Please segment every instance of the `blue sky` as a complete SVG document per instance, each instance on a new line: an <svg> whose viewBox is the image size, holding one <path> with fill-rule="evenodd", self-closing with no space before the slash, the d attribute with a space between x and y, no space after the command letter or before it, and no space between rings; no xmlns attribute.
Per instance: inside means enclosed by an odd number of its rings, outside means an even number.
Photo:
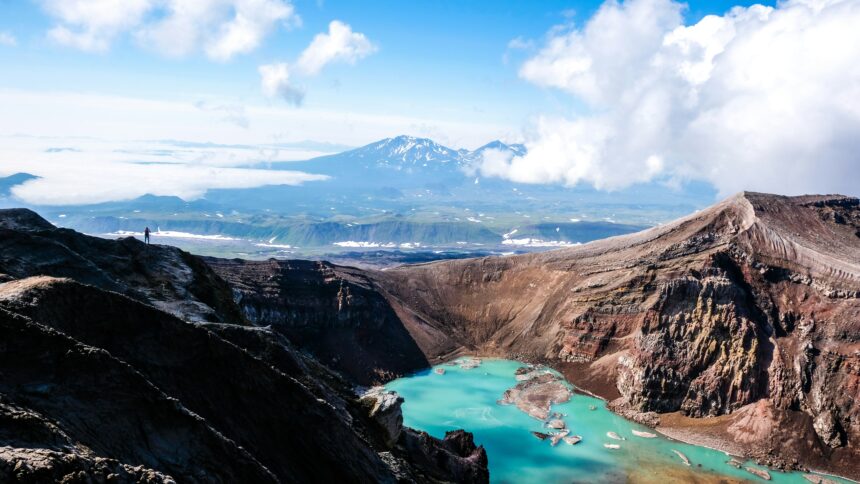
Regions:
<svg viewBox="0 0 860 484"><path fill-rule="evenodd" d="M856 0L791 0L764 2L644 0L560 2L492 1L359 2L335 0L0 0L0 177L22 170L44 177L18 192L32 200L64 202L79 196L64 189L94 180L92 167L137 170L128 163L160 161L184 166L181 177L173 167L160 175L142 172L167 194L198 196L209 188L307 181L307 174L261 173L247 167L267 162L307 159L327 152L318 146L295 144L307 140L357 146L402 133L428 137L454 148L475 148L493 139L526 143L527 155L484 159L475 171L524 183L585 184L609 191L656 181L672 188L690 181L706 181L724 195L747 189L791 194L814 192L856 193L860 146L860 72L855 68L860 54L860 3ZM114 187L92 189L97 201L133 196L135 186ZM176 146L169 140L248 145L247 149Z"/></svg>
<svg viewBox="0 0 860 484"><path fill-rule="evenodd" d="M18 46L0 48L0 65L4 74L0 87L34 90L71 91L186 101L201 97L225 99L236 103L268 103L260 94L257 65L296 57L317 33L325 31L329 22L338 19L367 36L379 50L354 65L333 65L304 85L308 92L302 109L324 109L386 114L407 114L431 120L450 119L508 125L513 132L533 114L551 112L568 112L576 103L553 91L536 87L518 78L517 69L529 51L507 48L510 41L517 38L538 43L553 26L587 20L599 6L600 2L519 1L515 2L484 1L366 2L328 0L293 2L303 25L293 28L277 28L258 49L225 62L215 62L198 53L177 59L144 49L128 36L119 35L107 52L83 52L51 41L45 34L56 22L38 2L8 1L0 3L0 30L15 36ZM690 3L685 18L693 23L706 14L721 14L733 4L725 1L700 1Z"/></svg>

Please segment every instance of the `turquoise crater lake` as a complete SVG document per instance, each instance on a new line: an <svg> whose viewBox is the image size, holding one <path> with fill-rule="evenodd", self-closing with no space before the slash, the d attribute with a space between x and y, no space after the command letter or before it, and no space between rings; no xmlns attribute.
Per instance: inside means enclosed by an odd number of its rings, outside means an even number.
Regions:
<svg viewBox="0 0 860 484"><path fill-rule="evenodd" d="M539 440L530 432L552 433L543 422L526 414L515 406L496 403L506 390L516 385L515 371L525 364L510 360L484 359L480 366L470 369L461 368L454 362L390 382L385 388L398 392L405 400L402 407L405 425L442 437L446 431L463 428L474 433L476 443L483 445L488 453L491 483L642 482L767 482L742 468L765 469L748 461L739 469L729 464L730 457L716 450L685 444L662 437L646 438L635 436L632 431L654 431L623 418L607 410L602 400L578 394L565 403L554 405L551 411L561 413L572 435L581 435L582 441L574 446L560 441L554 448L548 440ZM801 473L784 473L770 470L771 483L809 483ZM674 451L679 451L692 463L688 467ZM626 440L608 438L607 432L614 432ZM617 444L619 449L607 449L603 444ZM849 482L829 477L834 482Z"/></svg>

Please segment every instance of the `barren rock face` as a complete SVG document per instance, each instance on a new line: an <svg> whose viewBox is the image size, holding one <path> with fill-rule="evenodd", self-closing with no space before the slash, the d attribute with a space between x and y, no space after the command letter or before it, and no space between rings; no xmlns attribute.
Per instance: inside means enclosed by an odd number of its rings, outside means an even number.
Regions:
<svg viewBox="0 0 860 484"><path fill-rule="evenodd" d="M235 301L247 321L258 326L270 326L276 331L289 337L291 341L314 354L321 362L343 373L362 385L372 385L427 367L428 362L390 304L370 279L361 270L334 266L328 263L297 260L242 261L207 258L207 262L217 273L231 284Z"/></svg>
<svg viewBox="0 0 860 484"><path fill-rule="evenodd" d="M633 235L617 237L572 248L531 255L442 262L397 268L373 275L429 360L466 351L546 362L562 369L573 382L611 398L622 396L616 408L642 412L678 412L691 417L724 416L731 420L739 411L764 400L773 413L771 434L723 431L722 440L744 435L746 449L764 454L771 450L783 460L860 476L860 314L860 201L842 196L780 197L746 192L689 217Z"/></svg>
<svg viewBox="0 0 860 484"><path fill-rule="evenodd" d="M754 311L737 281L733 281L731 271L715 267L699 277L678 278L662 285L655 304L644 316L639 334L635 335L632 355L622 359L618 369L617 387L630 406L640 411L670 412L680 410L691 416L721 415L753 402L766 394L767 382L759 367L765 352L760 346L767 343L766 329L756 325ZM714 261L717 266L728 261Z"/></svg>

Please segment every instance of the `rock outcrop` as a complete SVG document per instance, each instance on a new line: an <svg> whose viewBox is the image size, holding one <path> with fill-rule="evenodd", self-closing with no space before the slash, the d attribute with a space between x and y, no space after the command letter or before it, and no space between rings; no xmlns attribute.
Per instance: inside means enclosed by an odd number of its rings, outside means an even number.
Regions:
<svg viewBox="0 0 860 484"><path fill-rule="evenodd" d="M400 438L403 428L403 416L401 406L403 399L396 392L384 390L384 387L376 387L361 395L360 403L364 405L368 410L368 414L379 426L383 431L384 440L387 446L393 446Z"/></svg>
<svg viewBox="0 0 860 484"><path fill-rule="evenodd" d="M860 200L841 196L783 197L745 192L681 220L642 232L540 254L439 262L398 268L371 274L431 363L463 353L505 356L551 364L579 386L613 401L613 408L655 424L661 415L679 415L665 422L683 422L686 438L708 437L782 466L810 466L860 477L860 311ZM744 417L758 406L766 405L768 418L750 420ZM706 416L721 425L702 425Z"/></svg>

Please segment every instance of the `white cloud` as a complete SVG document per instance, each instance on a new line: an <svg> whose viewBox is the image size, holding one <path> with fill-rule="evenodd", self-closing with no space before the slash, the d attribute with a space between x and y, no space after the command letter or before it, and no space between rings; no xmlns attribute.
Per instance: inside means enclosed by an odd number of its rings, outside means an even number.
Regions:
<svg viewBox="0 0 860 484"><path fill-rule="evenodd" d="M12 188L13 196L32 204L46 205L84 204L135 198L146 194L178 196L188 201L204 195L207 190L222 188L248 188L266 185L298 185L306 182L323 180L328 177L296 171L278 171L258 169L213 167L198 165L176 164L149 165L89 159L84 163L68 163L67 157L53 161L45 160L18 167L18 171L24 171L42 177Z"/></svg>
<svg viewBox="0 0 860 484"><path fill-rule="evenodd" d="M317 75L327 64L334 62L344 62L352 64L378 50L362 33L353 32L350 26L334 19L329 25L329 32L317 34L309 45L301 54L295 64L291 66L286 63L274 63L259 66L258 70L261 77L261 86L264 95L270 98L279 97L293 105L300 106L304 98L304 91L294 86L291 80L292 71L304 76L308 77Z"/></svg>
<svg viewBox="0 0 860 484"><path fill-rule="evenodd" d="M276 63L272 64L264 65L259 66L258 70L261 77L261 85L264 95L271 98L276 97L280 97L289 103L297 106L301 105L304 95L303 91L297 88L292 86L290 81L289 66L285 63Z"/></svg>
<svg viewBox="0 0 860 484"><path fill-rule="evenodd" d="M265 185L296 185L307 182L323 181L326 177L304 172L248 168L242 165L258 164L268 159L306 159L320 154L299 149L293 150L273 146L196 143L166 140L114 141L90 137L0 136L0 177L22 172L42 177L12 189L13 195L27 203L57 205L91 203L130 199L146 194L178 196L185 199L193 199L204 195L207 190L219 188L247 188Z"/></svg>
<svg viewBox="0 0 860 484"><path fill-rule="evenodd" d="M292 6L287 0L42 0L43 7L59 23L48 32L51 38L62 44L88 51L106 51L117 37L130 32L142 45L169 56L182 56L201 51L214 60L225 61L236 55L253 51L278 24L291 25L300 21Z"/></svg>
<svg viewBox="0 0 860 484"><path fill-rule="evenodd" d="M12 47L17 45L17 41L16 37L12 34L4 31L0 31L0 45Z"/></svg>
<svg viewBox="0 0 860 484"><path fill-rule="evenodd" d="M145 26L136 33L138 37L144 45L150 45L167 55L182 56L201 49L212 59L222 61L228 60L236 55L251 52L259 46L264 38L280 23L296 22L298 18L291 3L280 0L166 0L167 15L162 19Z"/></svg>
<svg viewBox="0 0 860 484"><path fill-rule="evenodd" d="M60 23L48 32L49 37L62 44L88 51L102 51L107 50L114 38L123 32L138 25L142 21L144 16L154 5L154 0L42 0L43 8Z"/></svg>
<svg viewBox="0 0 860 484"><path fill-rule="evenodd" d="M683 25L682 4L667 0L629 0L623 3L608 1L582 27L551 31L543 48L520 67L521 77L535 84L565 91L588 108L571 118L539 117L526 143L530 153L523 157L505 158L491 152L480 169L486 174L531 183L559 182L572 185L583 181L608 190L655 179L701 179L711 181L723 194L745 189L788 193L841 191L855 194L860 173L860 66L860 2L845 0L788 0L773 8L761 6L735 7L723 16L707 16L694 25Z"/></svg>
<svg viewBox="0 0 860 484"><path fill-rule="evenodd" d="M344 62L351 64L375 52L377 48L364 34L352 31L350 26L335 19L329 25L329 33L321 33L316 35L310 44L302 53L296 63L296 69L306 75L315 75L326 65L333 62Z"/></svg>

